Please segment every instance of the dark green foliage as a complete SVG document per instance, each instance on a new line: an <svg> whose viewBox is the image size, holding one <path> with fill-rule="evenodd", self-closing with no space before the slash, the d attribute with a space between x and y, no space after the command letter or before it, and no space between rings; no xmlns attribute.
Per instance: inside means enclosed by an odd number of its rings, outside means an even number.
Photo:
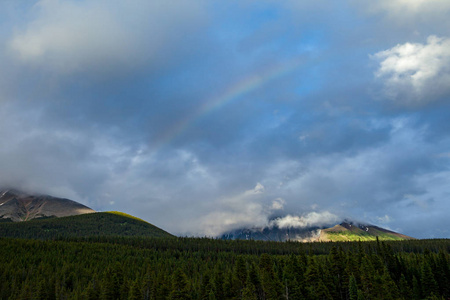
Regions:
<svg viewBox="0 0 450 300"><path fill-rule="evenodd" d="M236 260L235 267L234 277L235 281L235 286L239 295L242 294L242 291L246 283L248 275L247 272L246 264L244 259L243 256L238 256Z"/></svg>
<svg viewBox="0 0 450 300"><path fill-rule="evenodd" d="M242 295L242 300L258 300L257 293L255 286L250 282L247 282L243 290Z"/></svg>
<svg viewBox="0 0 450 300"><path fill-rule="evenodd" d="M188 238L99 237L79 238L61 237L57 240L31 240L0 238L0 299L194 299L395 299L448 299L449 250L450 240L436 240L366 243L349 242L339 243L314 243L306 245L292 242L286 243L273 243L249 241L228 241ZM303 248L308 249L308 254L304 253Z"/></svg>
<svg viewBox="0 0 450 300"><path fill-rule="evenodd" d="M354 276L352 275L351 274L349 281L349 299L352 300L357 300L358 298L358 289L356 280Z"/></svg>
<svg viewBox="0 0 450 300"><path fill-rule="evenodd" d="M169 299L173 300L178 299L190 299L190 295L188 286L188 282L186 276L183 271L179 268L178 268L172 276L172 289L170 294Z"/></svg>
<svg viewBox="0 0 450 300"><path fill-rule="evenodd" d="M104 236L131 236L154 237L162 237L167 238L173 236L157 227L151 224L133 217L111 213L104 212L102 213L93 213L67 217L34 219L26 222L0 222L0 237L44 239L51 239L73 237Z"/></svg>
<svg viewBox="0 0 450 300"><path fill-rule="evenodd" d="M430 266L426 261L422 266L421 278L422 296L427 297L438 294L438 286Z"/></svg>
<svg viewBox="0 0 450 300"><path fill-rule="evenodd" d="M273 299L280 299L282 292L282 287L275 273L272 259L270 255L266 254L262 254L260 258L260 269L261 283L264 295L264 299L272 300Z"/></svg>

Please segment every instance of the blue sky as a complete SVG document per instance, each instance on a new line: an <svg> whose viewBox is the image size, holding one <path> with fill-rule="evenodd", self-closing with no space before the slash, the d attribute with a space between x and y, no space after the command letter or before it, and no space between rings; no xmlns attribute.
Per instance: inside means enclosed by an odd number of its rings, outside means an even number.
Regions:
<svg viewBox="0 0 450 300"><path fill-rule="evenodd" d="M419 238L449 237L450 116L450 4L447 0L313 1L139 1L4 1L0 3L0 138L0 181L3 185L70 198L100 211L119 210L138 216L173 233L183 235L216 236L225 231L245 226L265 226L276 216L279 223L295 226L322 225L349 218L386 227Z"/></svg>

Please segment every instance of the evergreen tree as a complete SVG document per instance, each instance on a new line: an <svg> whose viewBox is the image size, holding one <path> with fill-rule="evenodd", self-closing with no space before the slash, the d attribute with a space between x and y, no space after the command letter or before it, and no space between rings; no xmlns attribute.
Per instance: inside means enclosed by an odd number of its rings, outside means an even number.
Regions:
<svg viewBox="0 0 450 300"><path fill-rule="evenodd" d="M369 258L365 255L362 259L361 267L360 271L361 277L361 289L365 298L370 298L370 296L374 294L375 290L375 278L376 272Z"/></svg>
<svg viewBox="0 0 450 300"><path fill-rule="evenodd" d="M291 254L286 265L285 266L283 276L283 281L285 284L285 297L293 299L302 299L302 292L301 290L303 278L302 270L299 264L299 261L295 255Z"/></svg>
<svg viewBox="0 0 450 300"><path fill-rule="evenodd" d="M307 268L305 275L305 282L307 293L307 298L312 299L332 299L332 296L329 291L327 286L324 284L319 267L318 262L312 257Z"/></svg>
<svg viewBox="0 0 450 300"><path fill-rule="evenodd" d="M82 298L88 300L95 300L99 299L100 294L99 296L98 289L97 291L95 290L92 282L89 282L88 286L87 287L83 293L83 294Z"/></svg>
<svg viewBox="0 0 450 300"><path fill-rule="evenodd" d="M242 300L257 300L257 294L255 286L250 282L246 282L246 284L243 290L242 295Z"/></svg>
<svg viewBox="0 0 450 300"><path fill-rule="evenodd" d="M190 299L190 297L187 280L186 276L180 268L178 268L174 273L172 277L172 288L170 294L169 299Z"/></svg>
<svg viewBox="0 0 450 300"><path fill-rule="evenodd" d="M238 295L242 295L242 290L245 286L248 275L247 273L247 269L245 261L242 256L238 256L236 260L234 272L235 284Z"/></svg>
<svg viewBox="0 0 450 300"><path fill-rule="evenodd" d="M352 300L357 300L358 298L358 289L356 280L354 276L352 274L349 279L349 299Z"/></svg>
<svg viewBox="0 0 450 300"><path fill-rule="evenodd" d="M212 287L208 273L205 273L202 279L200 290L200 299L203 300L207 300L209 299L209 295L212 291Z"/></svg>
<svg viewBox="0 0 450 300"><path fill-rule="evenodd" d="M436 281L433 275L430 265L426 262L425 261L422 267L421 277L422 289L423 296L427 297L433 295L431 294L437 295L438 293L438 286Z"/></svg>
<svg viewBox="0 0 450 300"><path fill-rule="evenodd" d="M382 288L379 292L379 294L382 298L384 296L385 299L398 299L399 297L399 291L395 283L390 276L387 267L386 267L384 272L382 276Z"/></svg>
<svg viewBox="0 0 450 300"><path fill-rule="evenodd" d="M413 280L413 295L414 299L422 299L422 293L420 285L416 277L414 275Z"/></svg>
<svg viewBox="0 0 450 300"><path fill-rule="evenodd" d="M263 297L263 292L260 280L259 275L256 269L256 267L254 263L251 263L249 269L247 282L251 283L255 288L259 299Z"/></svg>
<svg viewBox="0 0 450 300"><path fill-rule="evenodd" d="M262 254L260 258L260 262L261 282L264 293L264 298L268 300L276 299L280 299L282 294L282 288L281 284L275 274L273 266L273 262L271 258L268 254Z"/></svg>
<svg viewBox="0 0 450 300"><path fill-rule="evenodd" d="M142 296L140 292L139 284L137 280L135 280L131 282L131 286L129 290L128 300L138 300L142 299Z"/></svg>
<svg viewBox="0 0 450 300"><path fill-rule="evenodd" d="M216 298L217 300L221 300L225 299L224 288L224 284L223 271L219 269L216 269L216 273L215 271L213 282L215 299Z"/></svg>
<svg viewBox="0 0 450 300"><path fill-rule="evenodd" d="M404 274L401 274L399 285L400 294L402 295L404 299L413 299L413 295L411 290L405 277Z"/></svg>
<svg viewBox="0 0 450 300"><path fill-rule="evenodd" d="M101 299L104 300L110 300L119 299L120 297L120 286L119 286L116 272L113 272L111 268L108 268L105 272L104 277L102 282L102 286Z"/></svg>

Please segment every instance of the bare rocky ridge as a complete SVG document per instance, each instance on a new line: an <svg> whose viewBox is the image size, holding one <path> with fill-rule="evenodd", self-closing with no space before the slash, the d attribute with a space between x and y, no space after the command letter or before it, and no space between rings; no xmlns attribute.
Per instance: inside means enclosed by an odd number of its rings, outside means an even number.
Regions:
<svg viewBox="0 0 450 300"><path fill-rule="evenodd" d="M4 190L0 190L0 218L5 219L9 219L15 222L21 221L25 221L37 218L48 217L62 217L96 212L88 207L77 202L67 199L54 197L46 195L34 195L11 189L6 189Z"/></svg>

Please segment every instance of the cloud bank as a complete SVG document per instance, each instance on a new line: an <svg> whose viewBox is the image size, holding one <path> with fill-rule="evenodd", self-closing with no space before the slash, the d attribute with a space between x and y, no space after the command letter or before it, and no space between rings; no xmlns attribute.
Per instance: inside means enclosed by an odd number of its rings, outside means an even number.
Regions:
<svg viewBox="0 0 450 300"><path fill-rule="evenodd" d="M124 72L128 69L133 69L158 65L169 60L176 48L179 40L185 40L201 26L205 20L204 4L200 1L193 3L186 1L167 1L163 2L147 1L135 1L125 4L99 0L93 1L52 1L38 1L31 10L32 20L27 24L23 24L14 34L8 43L10 52L20 63L36 68L46 69L53 73L65 75L75 73L102 72L101 76L108 76L108 72Z"/></svg>
<svg viewBox="0 0 450 300"><path fill-rule="evenodd" d="M447 210L450 137L449 45L450 29L448 1L285 1L240 1L237 6L224 2L195 1L131 1L124 4L101 0L87 1L1 1L0 4L0 172L0 184L73 199L98 210L119 210L135 215L175 234L209 236L244 226L264 226L274 219L281 226L319 224L341 218L351 218L388 227L414 237L450 237Z"/></svg>
<svg viewBox="0 0 450 300"><path fill-rule="evenodd" d="M379 67L375 75L383 80L387 97L398 102L403 105L411 106L424 105L437 100L444 96L450 95L450 39L431 36L427 38L427 44L411 43L407 43L399 45L387 50L376 53L372 58L379 61Z"/></svg>
<svg viewBox="0 0 450 300"><path fill-rule="evenodd" d="M311 212L303 216L298 216L286 215L285 217L281 217L270 221L269 226L276 226L280 228L304 228L318 226L332 225L338 223L343 220L331 213L327 211L319 213L317 212Z"/></svg>

